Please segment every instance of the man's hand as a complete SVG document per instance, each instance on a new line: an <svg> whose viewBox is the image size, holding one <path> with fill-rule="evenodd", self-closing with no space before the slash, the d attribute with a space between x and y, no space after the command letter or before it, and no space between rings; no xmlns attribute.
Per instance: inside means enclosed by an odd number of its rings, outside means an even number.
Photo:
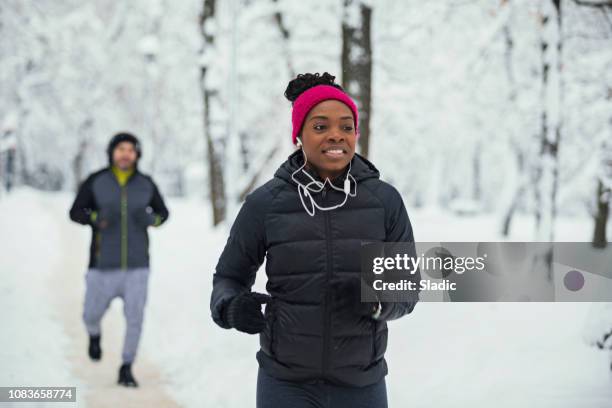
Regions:
<svg viewBox="0 0 612 408"><path fill-rule="evenodd" d="M110 211L108 212L100 211L102 212L95 211L90 212L90 220L92 225L101 230L105 229L119 221L120 216L118 213Z"/></svg>
<svg viewBox="0 0 612 408"><path fill-rule="evenodd" d="M271 297L268 295L255 292L246 292L233 297L224 307L222 313L222 318L229 326L246 333L251 334L259 333L263 331L266 323L265 318L261 310L261 305L270 301Z"/></svg>
<svg viewBox="0 0 612 408"><path fill-rule="evenodd" d="M90 214L90 218L91 224L98 228L99 229L103 229L107 228L108 224L108 220L101 217L97 211L92 211Z"/></svg>

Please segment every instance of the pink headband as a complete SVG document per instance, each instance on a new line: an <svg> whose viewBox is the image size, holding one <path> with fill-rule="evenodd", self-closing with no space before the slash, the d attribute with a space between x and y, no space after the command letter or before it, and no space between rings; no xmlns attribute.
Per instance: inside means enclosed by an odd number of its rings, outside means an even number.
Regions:
<svg viewBox="0 0 612 408"><path fill-rule="evenodd" d="M292 111L292 127L293 125L292 138L293 144L296 144L298 135L302 127L304 121L309 112L314 106L322 101L332 99L340 101L346 104L352 111L354 118L356 135L359 137L358 124L359 123L357 106L351 97L343 91L333 86L321 84L308 89L298 96L298 98L294 101Z"/></svg>

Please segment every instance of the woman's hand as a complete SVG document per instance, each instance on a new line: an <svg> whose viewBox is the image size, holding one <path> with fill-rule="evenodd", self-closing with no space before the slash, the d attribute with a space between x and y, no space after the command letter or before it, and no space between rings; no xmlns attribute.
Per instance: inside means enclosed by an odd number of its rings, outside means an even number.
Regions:
<svg viewBox="0 0 612 408"><path fill-rule="evenodd" d="M379 301L361 301L361 286L363 283L365 291L369 291L373 298L378 299L374 290L359 278L350 278L333 284L333 291L335 299L335 303L341 307L349 309L359 315L376 319L380 313L381 309L381 305Z"/></svg>
<svg viewBox="0 0 612 408"><path fill-rule="evenodd" d="M243 332L250 334L255 334L263 331L266 323L265 318L261 310L261 305L270 301L271 297L268 295L255 292L244 292L232 298L224 307L222 313L222 319L231 327Z"/></svg>

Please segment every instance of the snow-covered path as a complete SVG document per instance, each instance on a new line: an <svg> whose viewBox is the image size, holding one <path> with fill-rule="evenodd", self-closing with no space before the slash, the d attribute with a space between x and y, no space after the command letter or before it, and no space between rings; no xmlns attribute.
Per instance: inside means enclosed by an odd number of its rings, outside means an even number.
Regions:
<svg viewBox="0 0 612 408"><path fill-rule="evenodd" d="M227 237L225 229L209 230L207 207L198 201L168 200L172 218L161 229L152 231L152 271L142 341L134 373L143 386L137 390L125 390L115 385L124 325L120 300L115 300L103 322L103 362L89 362L86 353L86 337L81 319L89 231L68 221L67 210L72 197L68 194L48 194L22 189L0 201L0 264L3 278L0 282L0 307L8 313L0 346L0 358L4 363L0 375L0 385L77 385L81 400L78 406L128 406L245 407L254 405L255 390L257 337L219 328L211 321L208 310L212 275L216 261ZM608 354L585 345L583 327L591 305L586 303L420 303L411 316L391 323L387 357L390 373L387 379L391 407L487 407L608 408L612 406L612 379L607 366ZM472 226L470 239L495 240L492 218L453 219L441 214L412 212L411 217L419 240L457 239L457 231ZM590 226L577 221L565 221L559 228L559 241L568 236L587 241ZM528 236L529 221L517 219L515 240ZM265 273L260 269L255 290L264 291Z"/></svg>
<svg viewBox="0 0 612 408"><path fill-rule="evenodd" d="M85 287L83 267L87 262L89 232L68 221L66 215L67 208L64 200L57 200L46 208L57 222L59 247L61 258L53 275L50 286L52 293L56 294L53 299L71 343L68 356L75 374L85 384L81 391L85 393L87 407L137 407L154 406L173 407L178 405L165 393L159 369L144 352L138 356L134 366L134 375L141 385L138 390L120 387L116 384L125 328L125 321L122 310L123 305L120 299L116 299L112 302L109 311L102 321L102 336L103 357L100 362L92 362L86 354L87 338L81 318Z"/></svg>
<svg viewBox="0 0 612 408"><path fill-rule="evenodd" d="M84 275L87 256L89 234L87 230L69 222L67 218L66 196L43 195L39 196L23 190L23 201L29 208L22 214L35 221L32 226L22 217L14 217L15 227L7 237L15 244L16 251L8 251L2 256L3 266L14 265L16 269L9 270L9 275L28 274L30 279L16 279L17 286L10 289L16 290L21 294L31 289L43 291L34 302L26 302L41 312L28 321L16 322L14 329L25 332L20 345L8 338L8 344L2 344L3 351L14 352L24 344L45 343L41 347L29 352L29 358L10 368L22 378L13 385L77 385L78 407L137 407L154 406L173 407L178 406L167 393L159 369L151 359L143 353L138 357L134 367L134 374L142 386L138 389L127 389L116 384L125 327L121 300L115 298L102 322L102 337L103 357L100 362L92 362L87 355L87 336L81 318L84 293ZM39 324L46 325L50 324L61 331L57 336L35 329ZM62 364L43 361L47 352L58 357ZM29 374L42 369L48 375L35 381ZM28 297L14 297L12 308L19 307ZM32 260L39 263L34 269L25 266ZM15 263L5 264L12 254ZM59 384L57 378L68 378Z"/></svg>

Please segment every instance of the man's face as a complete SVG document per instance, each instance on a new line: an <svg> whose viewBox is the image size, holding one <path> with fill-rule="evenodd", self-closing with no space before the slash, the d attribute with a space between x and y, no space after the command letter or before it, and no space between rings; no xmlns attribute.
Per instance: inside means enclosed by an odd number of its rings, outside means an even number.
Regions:
<svg viewBox="0 0 612 408"><path fill-rule="evenodd" d="M355 152L356 134L352 112L348 106L338 100L325 100L316 105L308 114L302 129L301 138L308 163L313 165L323 180L327 177L332 178L341 173L351 160Z"/></svg>
<svg viewBox="0 0 612 408"><path fill-rule="evenodd" d="M137 159L137 154L134 145L129 142L125 141L118 144L113 151L113 164L122 170L127 170L133 167Z"/></svg>

